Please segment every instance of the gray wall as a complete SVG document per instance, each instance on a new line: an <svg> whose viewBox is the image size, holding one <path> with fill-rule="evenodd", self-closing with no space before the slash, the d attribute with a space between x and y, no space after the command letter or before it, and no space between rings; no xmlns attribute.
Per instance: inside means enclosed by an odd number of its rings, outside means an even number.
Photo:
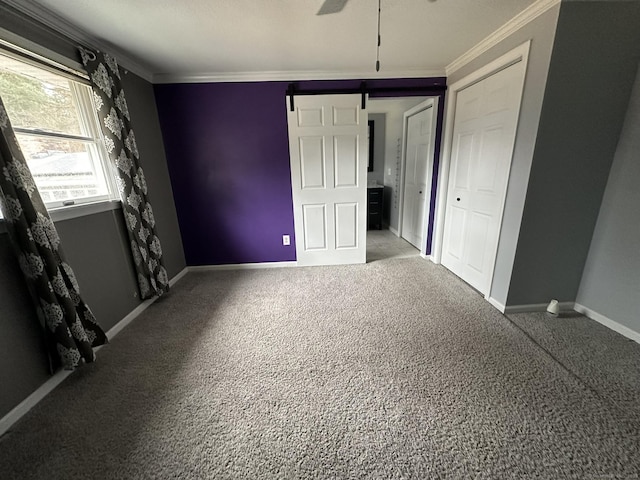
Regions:
<svg viewBox="0 0 640 480"><path fill-rule="evenodd" d="M640 68L637 74L631 99L607 184L577 297L577 303L628 327L636 332L640 333L640 78Z"/></svg>
<svg viewBox="0 0 640 480"><path fill-rule="evenodd" d="M107 331L140 303L121 210L115 210L56 222L67 257L78 278L83 296L94 312L103 328ZM35 311L26 292L26 287L12 252L7 234L0 230L0 386L0 418L42 384L49 376L47 359L43 349L41 332ZM186 266L184 257L159 125L152 85L129 72L123 80L143 166L149 187L149 197L154 209L158 233L162 243L169 277L173 277ZM75 43L61 38L47 29L21 17L4 5L0 4L0 27L53 50L76 61Z"/></svg>
<svg viewBox="0 0 640 480"><path fill-rule="evenodd" d="M547 82L522 222L508 295L507 305L517 305L547 303L552 297L564 301L575 301L607 180L626 111L640 56L640 2L590 1L562 2Z"/></svg>
<svg viewBox="0 0 640 480"><path fill-rule="evenodd" d="M378 114L369 114L368 119L369 120L374 122L374 146L373 150L374 160L374 170L367 175L369 185L373 184L384 185L385 144L386 116L383 112Z"/></svg>
<svg viewBox="0 0 640 480"><path fill-rule="evenodd" d="M0 233L0 418L41 384L48 379L48 365L41 331L35 311L32 307L30 298L6 233Z"/></svg>
<svg viewBox="0 0 640 480"><path fill-rule="evenodd" d="M497 254L493 281L490 296L502 304L506 304L512 274L512 270L525 200L543 100L560 6L558 4L480 56L451 75L446 82L451 85L530 39L531 43L518 128L514 146L514 151Z"/></svg>
<svg viewBox="0 0 640 480"><path fill-rule="evenodd" d="M153 207L157 233L162 243L165 265L170 279L185 269L186 264L166 159L155 100L155 96L152 84L132 73L126 73L123 77L123 87L125 91L135 133L141 162L149 188L148 197Z"/></svg>

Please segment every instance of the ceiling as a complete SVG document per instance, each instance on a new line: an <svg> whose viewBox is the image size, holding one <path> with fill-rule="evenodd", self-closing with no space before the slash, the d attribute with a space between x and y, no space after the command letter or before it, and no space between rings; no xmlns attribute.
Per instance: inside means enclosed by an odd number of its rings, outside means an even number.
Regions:
<svg viewBox="0 0 640 480"><path fill-rule="evenodd" d="M381 22L380 73L375 73L377 20L377 0L349 0L342 12L328 15L316 15L324 0L109 0L91 1L69 0L19 0L10 3L44 7L44 13L67 22L133 61L157 81L251 78L270 79L424 76L444 75L446 66L535 2L535 0L382 0Z"/></svg>

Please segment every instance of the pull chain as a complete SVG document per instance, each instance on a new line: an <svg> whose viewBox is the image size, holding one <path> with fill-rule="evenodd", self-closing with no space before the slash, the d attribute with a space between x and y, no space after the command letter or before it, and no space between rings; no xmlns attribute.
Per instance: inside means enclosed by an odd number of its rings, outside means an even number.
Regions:
<svg viewBox="0 0 640 480"><path fill-rule="evenodd" d="M380 63L379 59L381 40L380 30L381 6L381 0L378 0L379 5L378 6L378 13L377 34L377 45L376 66L376 71L377 73L380 69Z"/></svg>

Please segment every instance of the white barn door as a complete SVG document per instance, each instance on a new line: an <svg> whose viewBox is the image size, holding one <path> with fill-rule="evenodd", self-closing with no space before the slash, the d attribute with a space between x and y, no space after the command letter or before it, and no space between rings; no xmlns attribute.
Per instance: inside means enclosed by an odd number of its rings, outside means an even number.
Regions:
<svg viewBox="0 0 640 480"><path fill-rule="evenodd" d="M458 92L456 101L451 156L451 163L447 193L442 259L442 264L483 294L487 295L491 285L515 137L524 80L525 62L520 61Z"/></svg>
<svg viewBox="0 0 640 480"><path fill-rule="evenodd" d="M361 108L361 95L328 95L294 96L295 110L291 111L287 100L289 138L297 261L298 265L320 265L366 263L366 222L368 135L367 110Z"/></svg>

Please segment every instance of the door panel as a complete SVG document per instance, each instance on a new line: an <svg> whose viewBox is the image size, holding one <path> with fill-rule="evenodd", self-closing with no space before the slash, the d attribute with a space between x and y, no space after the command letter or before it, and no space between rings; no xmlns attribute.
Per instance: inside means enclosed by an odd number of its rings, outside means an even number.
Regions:
<svg viewBox="0 0 640 480"><path fill-rule="evenodd" d="M324 126L324 110L321 106L316 108L310 108L298 109L298 113L297 118L298 122L298 126L305 127Z"/></svg>
<svg viewBox="0 0 640 480"><path fill-rule="evenodd" d="M456 157L453 169L454 187L460 189L469 190L469 185L470 173L469 175L470 161L474 139L474 133L465 132L459 134L456 138L456 142L457 146L456 151Z"/></svg>
<svg viewBox="0 0 640 480"><path fill-rule="evenodd" d="M364 263L366 259L366 203L367 131L367 112L361 108L361 95L295 96L295 112L288 111L288 122L297 263L301 265L318 265L352 263Z"/></svg>
<svg viewBox="0 0 640 480"><path fill-rule="evenodd" d="M447 225L449 242L445 246L447 254L453 258L461 260L463 256L463 236L460 234L465 231L467 213L466 209L458 208L456 206L452 206L450 212Z"/></svg>
<svg viewBox="0 0 640 480"><path fill-rule="evenodd" d="M478 191L496 193L496 183L501 184L502 177L497 173L498 160L503 154L503 148L502 139L504 135L503 126L498 126L486 130L482 132L476 175L476 187Z"/></svg>
<svg viewBox="0 0 640 480"><path fill-rule="evenodd" d="M324 145L322 137L302 137L299 139L300 147L300 160L302 179L301 185L302 189L317 188L324 188L325 184L325 164Z"/></svg>
<svg viewBox="0 0 640 480"><path fill-rule="evenodd" d="M484 246L486 244L491 221L491 216L475 211L470 214L468 225L469 234L477 241L467 243L467 255L469 267L479 273L483 273L485 249Z"/></svg>
<svg viewBox="0 0 640 480"><path fill-rule="evenodd" d="M358 144L358 136L336 136L334 139L334 160L335 182L335 187L348 187L357 188L358 184L358 169L359 165Z"/></svg>
<svg viewBox="0 0 640 480"><path fill-rule="evenodd" d="M318 250L327 248L326 207L325 205L303 205L303 214L305 250Z"/></svg>
<svg viewBox="0 0 640 480"><path fill-rule="evenodd" d="M358 214L358 207L357 203L341 203L335 205L336 231L336 249L353 248L357 248Z"/></svg>
<svg viewBox="0 0 640 480"><path fill-rule="evenodd" d="M491 282L507 185L524 79L524 62L520 61L458 92L456 102L449 183L447 195L443 247L442 264L484 294L488 293Z"/></svg>
<svg viewBox="0 0 640 480"><path fill-rule="evenodd" d="M360 122L361 114L359 105L353 106L351 105L347 107L333 107L333 126L357 126Z"/></svg>

